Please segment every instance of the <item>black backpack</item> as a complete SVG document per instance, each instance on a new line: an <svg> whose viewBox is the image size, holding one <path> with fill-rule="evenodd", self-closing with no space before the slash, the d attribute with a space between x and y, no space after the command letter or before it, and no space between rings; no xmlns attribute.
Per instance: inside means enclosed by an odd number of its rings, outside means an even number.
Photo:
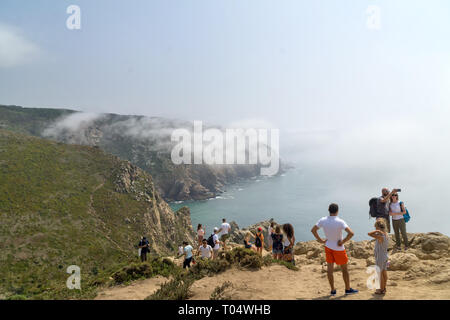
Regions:
<svg viewBox="0 0 450 320"><path fill-rule="evenodd" d="M215 244L213 238L214 234L211 234L207 240L208 245L210 245L213 249L215 246Z"/></svg>
<svg viewBox="0 0 450 320"><path fill-rule="evenodd" d="M260 247L262 246L261 238L258 236L256 236L255 241L255 246Z"/></svg>
<svg viewBox="0 0 450 320"><path fill-rule="evenodd" d="M374 218L378 217L378 208L377 210L378 203L377 205L378 198L371 198L369 201L369 208L370 206L369 214L369 218L372 217Z"/></svg>

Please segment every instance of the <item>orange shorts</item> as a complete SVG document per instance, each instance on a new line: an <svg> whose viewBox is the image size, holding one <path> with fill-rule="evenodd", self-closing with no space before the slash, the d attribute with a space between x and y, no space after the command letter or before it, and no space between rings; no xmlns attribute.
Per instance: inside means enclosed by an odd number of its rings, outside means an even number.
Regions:
<svg viewBox="0 0 450 320"><path fill-rule="evenodd" d="M335 263L338 265L342 265L347 264L348 260L348 258L347 254L345 250L341 251L339 251L333 250L327 247L325 247L326 258L326 262L329 263Z"/></svg>

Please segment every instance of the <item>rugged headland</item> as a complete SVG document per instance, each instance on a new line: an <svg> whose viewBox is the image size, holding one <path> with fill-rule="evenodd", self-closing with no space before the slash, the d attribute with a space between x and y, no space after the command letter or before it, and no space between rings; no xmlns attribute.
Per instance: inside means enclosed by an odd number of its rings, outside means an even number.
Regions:
<svg viewBox="0 0 450 320"><path fill-rule="evenodd" d="M174 165L170 157L172 145L170 139L170 135L173 130L179 128L191 128L193 124L188 122L163 118L112 114L91 114L65 109L24 108L17 106L10 106L0 105L0 128L66 143L98 147L107 152L130 162L152 175L159 193L166 201L183 200L200 200L214 197L222 192L225 185L260 175L260 165L209 165L205 164L185 165Z"/></svg>

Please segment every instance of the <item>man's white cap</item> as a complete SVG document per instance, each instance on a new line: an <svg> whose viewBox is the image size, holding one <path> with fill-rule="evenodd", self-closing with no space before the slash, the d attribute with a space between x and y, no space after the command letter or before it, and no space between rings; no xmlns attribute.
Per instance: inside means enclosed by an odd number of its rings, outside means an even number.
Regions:
<svg viewBox="0 0 450 320"><path fill-rule="evenodd" d="M216 226L214 229L214 231L218 231L219 230Z"/></svg>

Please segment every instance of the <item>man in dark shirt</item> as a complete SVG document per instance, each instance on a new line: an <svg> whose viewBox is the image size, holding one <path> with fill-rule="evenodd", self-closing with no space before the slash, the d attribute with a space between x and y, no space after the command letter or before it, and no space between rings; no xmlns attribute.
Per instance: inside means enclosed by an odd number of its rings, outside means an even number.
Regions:
<svg viewBox="0 0 450 320"><path fill-rule="evenodd" d="M141 251L140 257L142 262L147 261L147 254L149 251L149 242L145 236L140 240L138 247L142 250Z"/></svg>
<svg viewBox="0 0 450 320"><path fill-rule="evenodd" d="M377 200L377 219L382 218L386 219L387 232L390 233L390 222L389 209L390 199L392 195L398 191L396 188L391 191L388 190L390 189L384 188L382 190L382 195Z"/></svg>

